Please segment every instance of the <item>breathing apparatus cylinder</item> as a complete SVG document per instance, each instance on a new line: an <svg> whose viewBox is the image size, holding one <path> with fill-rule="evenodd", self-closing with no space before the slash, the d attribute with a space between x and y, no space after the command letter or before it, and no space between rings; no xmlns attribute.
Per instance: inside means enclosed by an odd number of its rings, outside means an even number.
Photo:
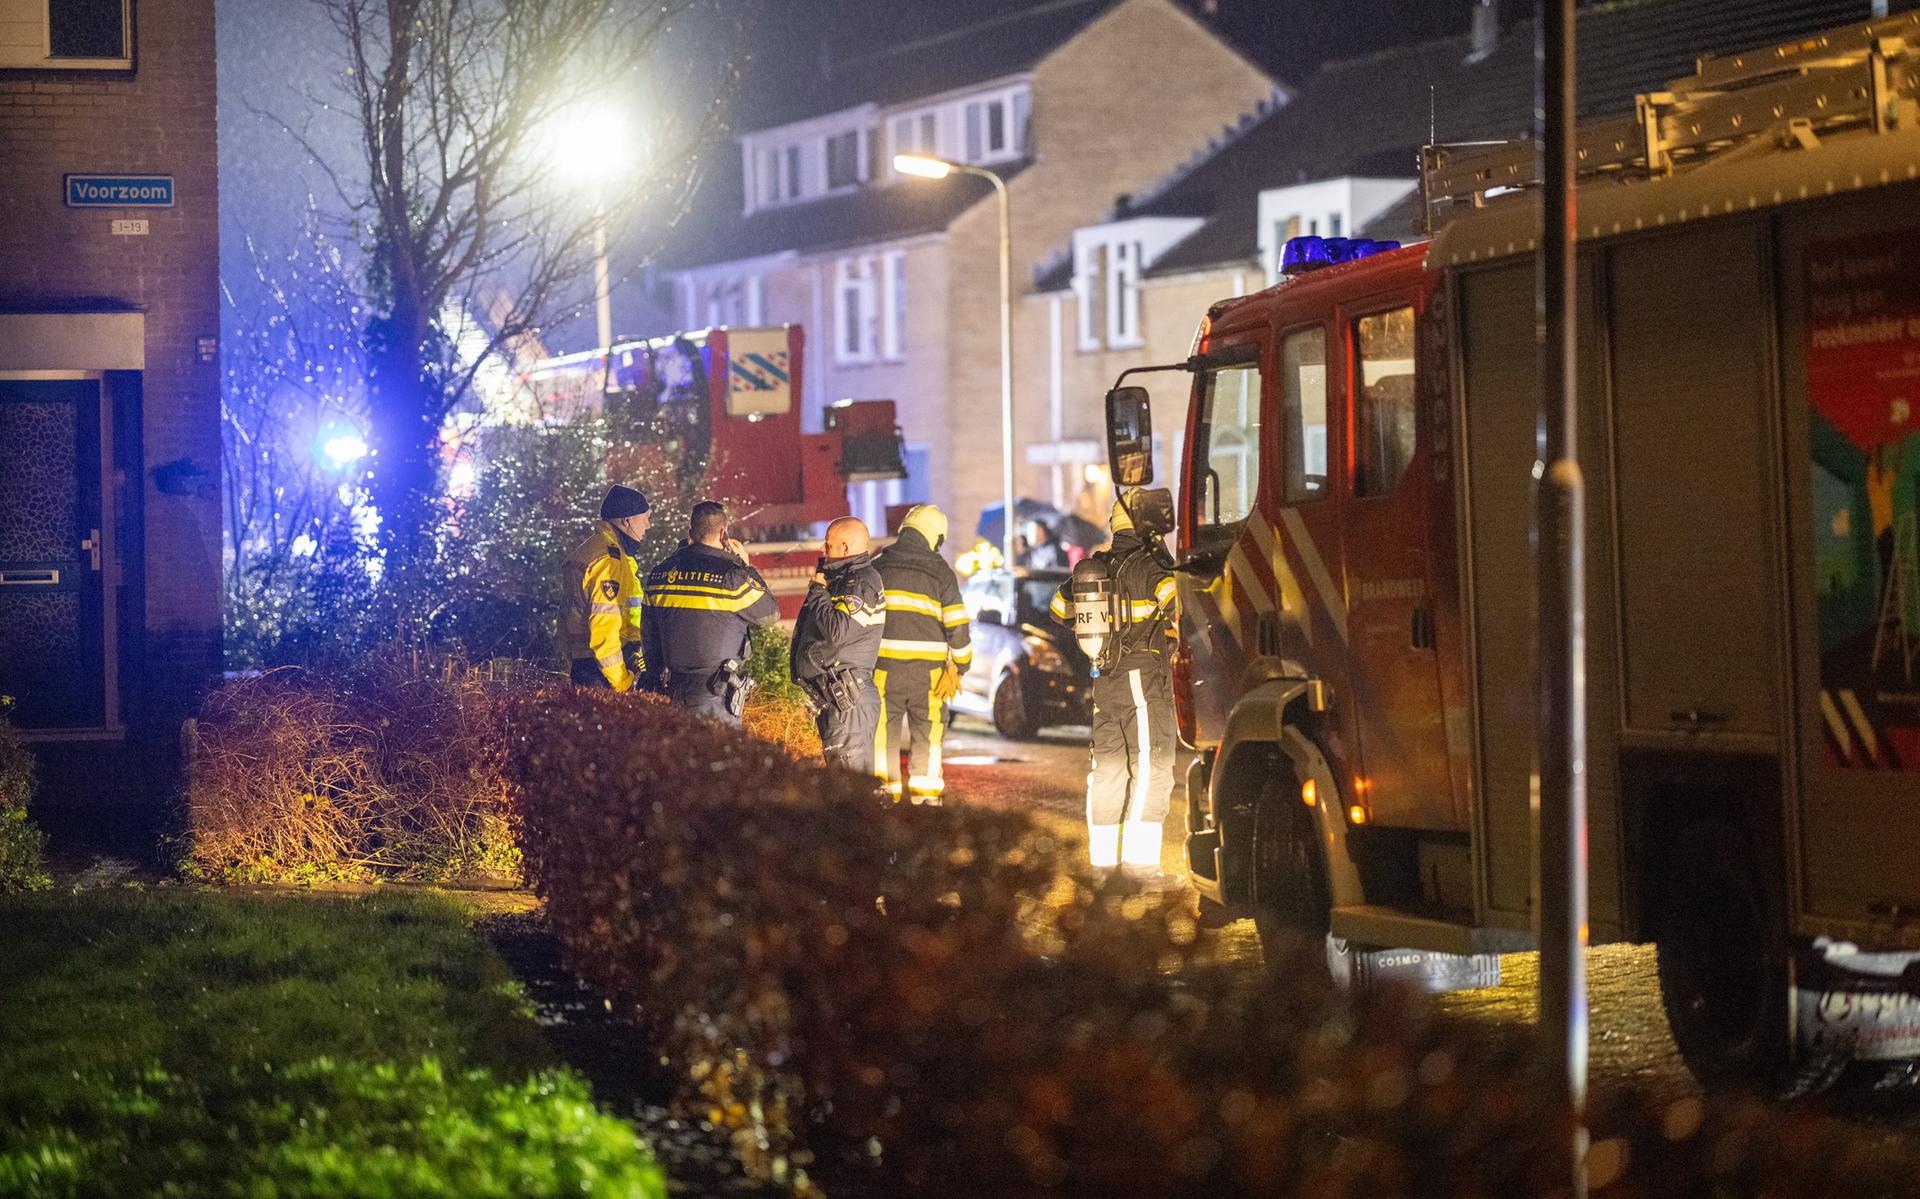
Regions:
<svg viewBox="0 0 1920 1199"><path fill-rule="evenodd" d="M1104 665L1121 632L1117 611L1117 589L1104 559L1090 557L1082 560L1074 566L1068 585L1068 605L1072 631L1080 648L1097 668Z"/></svg>

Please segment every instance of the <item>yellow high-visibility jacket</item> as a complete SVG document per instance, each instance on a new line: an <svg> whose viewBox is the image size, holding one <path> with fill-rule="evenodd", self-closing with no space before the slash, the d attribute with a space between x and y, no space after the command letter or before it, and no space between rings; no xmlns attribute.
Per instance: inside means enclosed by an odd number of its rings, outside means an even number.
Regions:
<svg viewBox="0 0 1920 1199"><path fill-rule="evenodd" d="M569 554L562 572L561 654L568 660L594 659L614 690L624 692L633 688L636 677L628 663L629 651L638 656L644 597L632 557L621 546L619 538L610 524L601 520L592 533Z"/></svg>

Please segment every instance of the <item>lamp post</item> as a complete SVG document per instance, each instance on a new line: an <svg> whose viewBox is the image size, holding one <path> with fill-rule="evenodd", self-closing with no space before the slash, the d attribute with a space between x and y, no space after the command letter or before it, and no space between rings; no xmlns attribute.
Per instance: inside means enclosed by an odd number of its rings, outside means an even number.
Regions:
<svg viewBox="0 0 1920 1199"><path fill-rule="evenodd" d="M1010 205L1007 182L995 172L976 166L923 155L899 154L892 159L894 169L901 174L931 179L943 179L955 173L977 176L988 180L995 189L998 201L999 231L1002 477L1003 521L1001 548L1005 566L1010 570L1014 565L1014 524L1015 518L1011 335L1012 290L1011 275Z"/></svg>
<svg viewBox="0 0 1920 1199"><path fill-rule="evenodd" d="M587 104L558 114L544 127L542 139L546 152L558 172L590 188L594 212L592 225L597 346L605 350L612 345L611 277L608 247L609 240L605 188L606 179L619 172L629 150L627 123L621 110L606 104Z"/></svg>

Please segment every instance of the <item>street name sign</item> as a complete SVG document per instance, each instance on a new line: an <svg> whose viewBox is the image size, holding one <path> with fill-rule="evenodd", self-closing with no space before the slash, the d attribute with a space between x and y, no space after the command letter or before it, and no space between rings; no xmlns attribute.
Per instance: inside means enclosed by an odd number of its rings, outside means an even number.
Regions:
<svg viewBox="0 0 1920 1199"><path fill-rule="evenodd" d="M174 181L171 175L112 175L70 174L65 176L65 202L67 207L84 208L115 207L174 207Z"/></svg>

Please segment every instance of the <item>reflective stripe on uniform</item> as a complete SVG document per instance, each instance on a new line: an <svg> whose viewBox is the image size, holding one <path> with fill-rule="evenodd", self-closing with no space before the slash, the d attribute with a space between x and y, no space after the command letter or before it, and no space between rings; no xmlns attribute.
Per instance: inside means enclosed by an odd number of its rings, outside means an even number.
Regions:
<svg viewBox="0 0 1920 1199"><path fill-rule="evenodd" d="M882 639L879 656L901 660L918 660L944 662L950 653L948 644L944 641L915 641L892 639Z"/></svg>
<svg viewBox="0 0 1920 1199"><path fill-rule="evenodd" d="M646 597L646 606L651 607L729 612L743 611L753 606L766 593L756 585L749 585L747 589L737 594L716 592L710 589L696 589L676 587L659 587Z"/></svg>
<svg viewBox="0 0 1920 1199"><path fill-rule="evenodd" d="M955 604L946 606L942 612L943 625L950 628L968 624L969 618L963 605Z"/></svg>
<svg viewBox="0 0 1920 1199"><path fill-rule="evenodd" d="M596 660L601 666L609 670L614 670L624 666L624 656L619 652L599 654Z"/></svg>
<svg viewBox="0 0 1920 1199"><path fill-rule="evenodd" d="M1163 578L1155 587L1155 599L1157 604L1164 605L1170 602L1175 596L1176 588L1173 577Z"/></svg>
<svg viewBox="0 0 1920 1199"><path fill-rule="evenodd" d="M885 624L886 614L883 610L863 610L846 613L853 621L861 626L869 628Z"/></svg>
<svg viewBox="0 0 1920 1199"><path fill-rule="evenodd" d="M919 612L937 618L942 616L942 607L936 599L922 593L890 589L883 592L887 608L894 610Z"/></svg>
<svg viewBox="0 0 1920 1199"><path fill-rule="evenodd" d="M592 601L589 606L590 615L618 615L621 611L621 606L610 602Z"/></svg>
<svg viewBox="0 0 1920 1199"><path fill-rule="evenodd" d="M1067 613L1067 607L1064 595L1056 591L1049 605L1050 614L1057 620L1065 620Z"/></svg>

